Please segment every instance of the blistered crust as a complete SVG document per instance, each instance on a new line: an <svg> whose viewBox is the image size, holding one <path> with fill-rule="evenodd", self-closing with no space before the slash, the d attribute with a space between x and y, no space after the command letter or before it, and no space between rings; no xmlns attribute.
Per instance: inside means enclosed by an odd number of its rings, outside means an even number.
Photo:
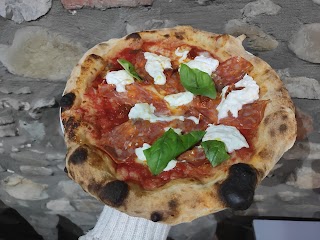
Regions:
<svg viewBox="0 0 320 240"><path fill-rule="evenodd" d="M197 30L187 26L182 26L174 28L133 33L120 39L114 39L98 44L87 52L82 58L72 72L64 93L64 110L61 114L65 130L65 137L68 151L66 159L67 175L81 185L83 189L102 202L130 215L148 219L152 221L173 224L190 221L194 219L229 207L235 209L245 209L251 204L255 187L270 171L285 151L293 145L296 135L296 125L293 104L281 81L275 72L267 63L245 51L242 45L243 35L237 38L227 35L219 35ZM88 134L94 126L83 122L80 117L74 110L82 104L83 95L87 87L106 66L106 60L113 57L125 47L139 48L144 41L168 41L178 44L187 44L194 45L214 54L222 61L234 56L240 56L250 61L254 68L249 74L255 79L260 87L260 99L268 101L264 117L258 129L258 134L254 140L256 150L252 159L243 165L240 158L226 171L218 167L215 175L200 180L188 179L182 179L174 180L161 187L151 191L145 190L135 184L124 182L122 178L116 175L115 164L109 156L96 147L95 140ZM233 179L243 177L242 185Z"/></svg>

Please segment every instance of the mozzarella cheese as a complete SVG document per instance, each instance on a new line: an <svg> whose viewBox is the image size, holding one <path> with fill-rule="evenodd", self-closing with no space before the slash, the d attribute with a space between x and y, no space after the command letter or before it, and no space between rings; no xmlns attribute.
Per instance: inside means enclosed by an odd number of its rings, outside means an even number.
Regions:
<svg viewBox="0 0 320 240"><path fill-rule="evenodd" d="M180 135L181 135L182 131L182 129L178 128L165 127L164 130L167 131L171 128L173 131Z"/></svg>
<svg viewBox="0 0 320 240"><path fill-rule="evenodd" d="M106 76L106 80L108 84L112 84L116 85L116 91L119 92L126 92L125 85L131 84L134 83L134 78L128 74L125 70L120 70L118 71L114 71L108 72Z"/></svg>
<svg viewBox="0 0 320 240"><path fill-rule="evenodd" d="M132 107L128 115L129 119L141 119L150 121L152 123L159 121L171 121L175 119L178 119L182 121L184 120L184 117L182 116L158 116L154 115L155 109L155 108L151 103L150 105L147 103L138 103L133 107Z"/></svg>
<svg viewBox="0 0 320 240"><path fill-rule="evenodd" d="M163 171L168 171L172 169L176 166L177 162L177 160L173 160L175 159L171 160Z"/></svg>
<svg viewBox="0 0 320 240"><path fill-rule="evenodd" d="M249 148L249 146L245 138L239 131L236 127L223 125L217 125L209 124L207 130L206 128L206 133L203 138L202 141L215 140L221 141L225 143L228 152L230 153L236 150L240 149L244 147Z"/></svg>
<svg viewBox="0 0 320 240"><path fill-rule="evenodd" d="M129 113L128 115L129 119L141 119L150 121L152 123L159 121L172 121L176 119L183 121L185 120L185 117L183 116L158 116L154 115L155 109L155 108L152 104L144 103L136 103L135 106L131 108ZM192 116L191 117L187 117L186 119L189 119L193 121L197 124L199 124L192 118L196 118Z"/></svg>
<svg viewBox="0 0 320 240"><path fill-rule="evenodd" d="M179 61L179 63L185 62L183 61L186 59L189 52L189 50L184 50L186 51L181 50L179 46L175 51L175 55L179 57L180 57L178 61Z"/></svg>
<svg viewBox="0 0 320 240"><path fill-rule="evenodd" d="M145 70L147 71L150 76L154 78L154 83L158 85L164 85L166 82L166 78L163 72L164 70L165 69L172 68L170 59L166 57L161 55L157 55L153 53L148 52L144 52L144 56L147 61L145 66Z"/></svg>
<svg viewBox="0 0 320 240"><path fill-rule="evenodd" d="M193 99L194 95L190 92L180 92L180 93L168 95L164 97L164 100L168 102L170 106L175 107L183 105L190 103Z"/></svg>
<svg viewBox="0 0 320 240"><path fill-rule="evenodd" d="M194 116L191 116L187 117L187 119L192 120L194 122L196 123L194 124L199 124L200 120L200 114L198 118Z"/></svg>
<svg viewBox="0 0 320 240"><path fill-rule="evenodd" d="M214 70L215 71L219 64L219 61L213 58L201 55L196 57L192 60L186 63L190 68L195 68L199 70L208 73L210 76Z"/></svg>
<svg viewBox="0 0 320 240"><path fill-rule="evenodd" d="M143 152L143 150L145 150L151 147L149 144L145 143L144 142L143 146L135 149L135 153L137 157L137 160L142 162L147 160L146 159L146 158Z"/></svg>
<svg viewBox="0 0 320 240"><path fill-rule="evenodd" d="M236 88L244 87L240 90L232 90L226 97L226 93L228 90L229 86L225 86L222 90L222 98L220 103L217 107L218 113L218 120L219 120L228 116L228 112L230 111L233 117L238 117L238 111L242 109L243 105L246 104L251 103L258 99L259 99L259 87L253 79L252 77L246 74L243 78L242 80L238 81L235 85Z"/></svg>

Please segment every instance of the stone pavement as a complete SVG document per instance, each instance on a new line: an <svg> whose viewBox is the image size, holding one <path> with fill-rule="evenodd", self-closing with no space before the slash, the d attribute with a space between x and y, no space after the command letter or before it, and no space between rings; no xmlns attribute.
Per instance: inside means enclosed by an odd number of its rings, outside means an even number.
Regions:
<svg viewBox="0 0 320 240"><path fill-rule="evenodd" d="M7 205L15 209L46 239L57 239L57 225L60 215L69 219L85 231L92 228L102 208L100 203L88 195L76 184L69 180L63 171L64 166L65 147L59 123L59 110L58 105L65 83L72 68L87 49L102 41L121 36L135 31L179 25L191 25L196 28L218 33L227 33L235 35L246 34L245 48L255 55L262 58L278 71L296 105L299 128L298 140L292 149L284 155L275 168L257 189L254 204L246 211L235 213L245 215L276 216L320 218L320 97L320 2L316 0L259 0L255 1L187 0L154 0L151 6L122 7L103 10L86 8L75 10L65 10L59 0L38 1L34 6L27 5L29 1L20 1L22 5L9 0L0 0L0 7L0 22L0 199ZM176 239L189 239L215 225L215 219L213 215L173 228L170 235Z"/></svg>

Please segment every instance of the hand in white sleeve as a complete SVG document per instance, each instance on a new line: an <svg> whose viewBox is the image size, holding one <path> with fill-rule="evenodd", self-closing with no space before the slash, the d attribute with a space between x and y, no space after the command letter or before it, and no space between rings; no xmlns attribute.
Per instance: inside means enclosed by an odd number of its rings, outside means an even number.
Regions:
<svg viewBox="0 0 320 240"><path fill-rule="evenodd" d="M152 222L152 221L142 218L132 217L115 209L111 208L105 205L104 208L94 228L85 235L80 237L79 240L165 240L169 232L171 226L165 224Z"/></svg>

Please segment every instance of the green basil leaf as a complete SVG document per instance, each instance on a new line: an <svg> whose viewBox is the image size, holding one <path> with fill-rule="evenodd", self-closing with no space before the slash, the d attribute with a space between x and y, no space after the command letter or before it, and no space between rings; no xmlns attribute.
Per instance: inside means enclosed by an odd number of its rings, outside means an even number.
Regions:
<svg viewBox="0 0 320 240"><path fill-rule="evenodd" d="M205 134L205 131L193 131L189 133L184 135L180 135L180 139L182 143L183 149L183 151L181 153L187 150L192 146L193 146L201 139L202 139Z"/></svg>
<svg viewBox="0 0 320 240"><path fill-rule="evenodd" d="M230 157L226 150L226 146L225 145L222 141L214 140L210 140L208 141L202 142L201 145L204 148L205 154L207 158L210 162L213 167L217 166L218 165L226 160Z"/></svg>
<svg viewBox="0 0 320 240"><path fill-rule="evenodd" d="M142 78L139 76L134 67L130 62L124 59L119 59L117 60L119 64L123 67L128 74L134 78L135 78L140 81L142 81Z"/></svg>
<svg viewBox="0 0 320 240"><path fill-rule="evenodd" d="M215 99L217 94L216 93L214 82L208 73L206 73L197 69L190 68L190 67L185 64L181 64L180 71L180 79L182 84L187 90L196 95L201 95L206 96L210 98Z"/></svg>
<svg viewBox="0 0 320 240"><path fill-rule="evenodd" d="M178 156L187 150L192 147L198 142L199 142L204 135L206 131L194 131L184 135L179 135L171 128L167 131L159 138L153 143L151 147L143 151L145 156L147 160L147 164L150 170L153 175L157 175L161 173L166 167L170 161Z"/></svg>

